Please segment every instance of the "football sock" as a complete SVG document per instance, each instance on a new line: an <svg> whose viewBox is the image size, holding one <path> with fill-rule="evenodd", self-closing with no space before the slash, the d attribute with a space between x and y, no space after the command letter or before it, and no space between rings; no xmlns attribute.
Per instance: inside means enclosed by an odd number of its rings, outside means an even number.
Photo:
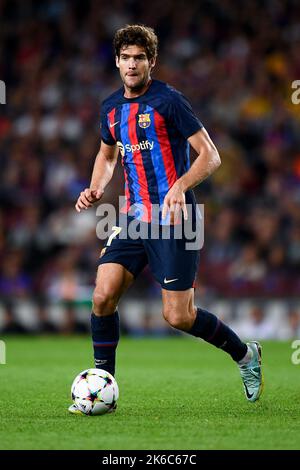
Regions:
<svg viewBox="0 0 300 470"><path fill-rule="evenodd" d="M203 309L197 308L197 315L194 324L188 333L194 336L199 337L230 354L234 361L239 361L243 359L247 353L248 346L240 340L238 336L232 330L213 314Z"/></svg>
<svg viewBox="0 0 300 470"><path fill-rule="evenodd" d="M103 369L109 372L114 376L115 372L115 362L116 350L119 339L119 316L116 310L113 315L103 316L96 316L93 312L91 315L91 327L94 352L95 368Z"/></svg>

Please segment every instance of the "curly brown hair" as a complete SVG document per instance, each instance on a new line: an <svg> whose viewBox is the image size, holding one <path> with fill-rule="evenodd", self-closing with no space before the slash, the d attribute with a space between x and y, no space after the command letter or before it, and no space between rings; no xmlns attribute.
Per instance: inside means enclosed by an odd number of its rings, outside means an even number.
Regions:
<svg viewBox="0 0 300 470"><path fill-rule="evenodd" d="M120 52L122 48L131 45L137 45L144 48L148 59L156 58L157 54L158 44L158 39L153 29L149 27L142 25L126 25L126 27L117 30L114 37L113 44L115 51L116 56L120 58Z"/></svg>

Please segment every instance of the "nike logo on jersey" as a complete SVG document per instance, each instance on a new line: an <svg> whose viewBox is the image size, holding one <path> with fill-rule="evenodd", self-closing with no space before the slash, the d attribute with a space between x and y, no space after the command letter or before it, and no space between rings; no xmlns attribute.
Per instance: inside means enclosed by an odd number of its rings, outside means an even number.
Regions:
<svg viewBox="0 0 300 470"><path fill-rule="evenodd" d="M110 128L114 127L115 126L120 122L118 121L114 123L111 123L109 124Z"/></svg>
<svg viewBox="0 0 300 470"><path fill-rule="evenodd" d="M164 279L164 283L166 284L177 281L178 279L179 278L173 279L169 279L168 281L165 277Z"/></svg>

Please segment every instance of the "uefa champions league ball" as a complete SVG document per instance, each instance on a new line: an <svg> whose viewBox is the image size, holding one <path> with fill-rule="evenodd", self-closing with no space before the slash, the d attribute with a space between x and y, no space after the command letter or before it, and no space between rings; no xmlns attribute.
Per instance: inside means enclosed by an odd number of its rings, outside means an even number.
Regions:
<svg viewBox="0 0 300 470"><path fill-rule="evenodd" d="M101 415L111 411L114 409L117 400L119 396L119 391L117 383L113 376L108 372L101 369L92 368L82 371L74 380L71 389L71 395L72 399L79 409L82 412L87 415Z"/></svg>

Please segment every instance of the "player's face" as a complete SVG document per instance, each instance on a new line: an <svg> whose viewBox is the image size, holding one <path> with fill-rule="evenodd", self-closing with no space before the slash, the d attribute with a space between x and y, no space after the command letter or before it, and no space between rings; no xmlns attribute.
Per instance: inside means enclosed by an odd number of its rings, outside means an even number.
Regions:
<svg viewBox="0 0 300 470"><path fill-rule="evenodd" d="M155 64L155 59L148 59L144 48L136 45L130 45L122 48L120 52L120 57L116 57L116 64L119 69L122 80L125 86L129 91L134 92L142 91L144 87L146 87L150 79L151 71Z"/></svg>

